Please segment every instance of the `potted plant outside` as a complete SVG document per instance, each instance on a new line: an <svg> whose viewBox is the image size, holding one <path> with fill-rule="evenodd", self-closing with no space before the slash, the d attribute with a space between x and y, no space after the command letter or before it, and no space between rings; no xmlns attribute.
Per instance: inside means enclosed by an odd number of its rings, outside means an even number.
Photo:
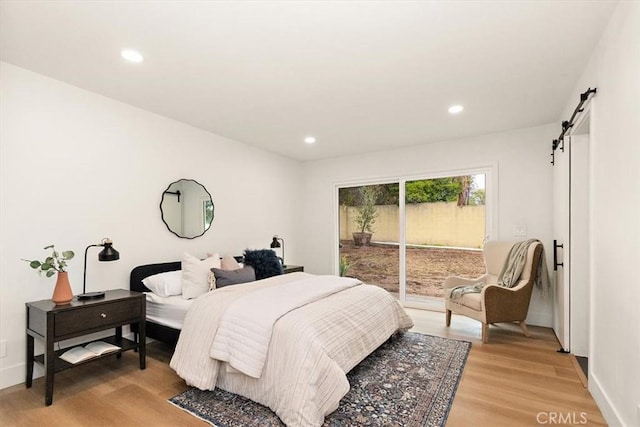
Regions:
<svg viewBox="0 0 640 427"><path fill-rule="evenodd" d="M66 251L60 252L56 251L54 245L49 245L44 248L45 250L52 249L52 254L43 261L33 260L23 260L28 262L30 267L36 270L41 274L47 277L51 277L57 273L57 279L52 298L52 301L57 305L61 305L68 304L73 299L73 295L66 270L67 266L67 261L71 260L74 256L74 251Z"/></svg>
<svg viewBox="0 0 640 427"><path fill-rule="evenodd" d="M339 266L339 276L342 277L346 277L348 273L349 270L353 264L353 262L348 260L347 256L346 255L342 255L340 259Z"/></svg>
<svg viewBox="0 0 640 427"><path fill-rule="evenodd" d="M355 246L366 246L370 244L372 235L374 231L373 226L378 215L376 204L377 193L373 187L369 186L365 186L361 188L362 204L357 209L357 213L355 221L360 231L352 233Z"/></svg>

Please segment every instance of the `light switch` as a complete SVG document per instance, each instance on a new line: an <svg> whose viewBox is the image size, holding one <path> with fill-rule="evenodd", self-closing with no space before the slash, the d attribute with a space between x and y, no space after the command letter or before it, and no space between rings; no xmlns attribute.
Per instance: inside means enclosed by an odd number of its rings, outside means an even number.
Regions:
<svg viewBox="0 0 640 427"><path fill-rule="evenodd" d="M514 236L526 236L527 234L526 226L520 225L516 225L514 231Z"/></svg>

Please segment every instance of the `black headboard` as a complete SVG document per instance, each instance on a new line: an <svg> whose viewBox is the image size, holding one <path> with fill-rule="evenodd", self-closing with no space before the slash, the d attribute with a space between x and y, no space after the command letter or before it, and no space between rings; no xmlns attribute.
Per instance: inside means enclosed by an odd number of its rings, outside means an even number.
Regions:
<svg viewBox="0 0 640 427"><path fill-rule="evenodd" d="M141 292L151 292L141 281L145 278L157 274L181 269L181 264L180 260L175 262L161 263L143 265L135 267L131 272L130 277L130 290ZM234 256L235 260L241 263L245 261L243 256Z"/></svg>
<svg viewBox="0 0 640 427"><path fill-rule="evenodd" d="M164 272L174 271L181 269L181 261L176 262L160 263L143 265L135 267L131 272L130 277L130 290L141 292L148 292L150 291L141 281L147 277Z"/></svg>

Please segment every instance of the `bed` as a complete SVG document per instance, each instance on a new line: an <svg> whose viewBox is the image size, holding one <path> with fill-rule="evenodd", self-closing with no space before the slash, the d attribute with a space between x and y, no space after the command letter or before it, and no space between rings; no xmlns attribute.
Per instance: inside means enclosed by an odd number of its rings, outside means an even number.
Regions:
<svg viewBox="0 0 640 427"><path fill-rule="evenodd" d="M181 261L176 262L159 263L143 265L135 267L131 272L130 277L130 290L140 292L150 293L150 290L142 282L143 279L156 274L179 270L181 269ZM147 314L146 329L146 337L164 342L172 346L176 346L180 332L179 328L168 326L166 322L161 321L157 316L150 318ZM133 324L131 327L133 334L138 334L137 325ZM149 313L150 306L154 303L147 298L147 313ZM186 314L186 308L184 313Z"/></svg>
<svg viewBox="0 0 640 427"><path fill-rule="evenodd" d="M149 295L150 290L141 282L144 278L155 274L181 269L181 262L141 265L131 271L130 289L147 293L147 336L174 345L175 349L170 365L187 384L205 390L221 389L244 396L270 408L289 426L321 426L325 416L337 409L340 400L349 390L347 373L396 332L409 329L413 324L396 299L382 288L363 284L355 279L315 275L297 272L218 289L187 302L181 329L156 313L154 306L159 300Z"/></svg>
<svg viewBox="0 0 640 427"><path fill-rule="evenodd" d="M180 270L182 264L180 260L175 262L157 263L142 265L135 267L130 274L130 290L134 291L148 293L147 302L146 337L154 339L163 342L173 347L176 345L180 332L183 319L192 300L185 300L178 296L166 299L149 295L152 291L143 284L143 279L157 274ZM234 256L233 258L238 262L243 262L243 256ZM137 325L132 325L131 329L134 334L138 333Z"/></svg>
<svg viewBox="0 0 640 427"><path fill-rule="evenodd" d="M271 408L287 426L321 426L325 416L337 409L340 399L350 390L346 374L392 335L414 325L396 299L380 287L363 284L355 279L314 275L298 272L215 290L194 300L185 318L183 329L169 366L190 385L205 390L221 389L243 396Z"/></svg>

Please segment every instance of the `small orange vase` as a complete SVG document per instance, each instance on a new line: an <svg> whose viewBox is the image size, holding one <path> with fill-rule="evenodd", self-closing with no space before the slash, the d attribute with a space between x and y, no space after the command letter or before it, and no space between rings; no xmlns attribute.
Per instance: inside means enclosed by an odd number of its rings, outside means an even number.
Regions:
<svg viewBox="0 0 640 427"><path fill-rule="evenodd" d="M53 293L52 300L56 305L64 305L69 303L73 300L73 295L68 277L68 272L58 272L55 288Z"/></svg>

